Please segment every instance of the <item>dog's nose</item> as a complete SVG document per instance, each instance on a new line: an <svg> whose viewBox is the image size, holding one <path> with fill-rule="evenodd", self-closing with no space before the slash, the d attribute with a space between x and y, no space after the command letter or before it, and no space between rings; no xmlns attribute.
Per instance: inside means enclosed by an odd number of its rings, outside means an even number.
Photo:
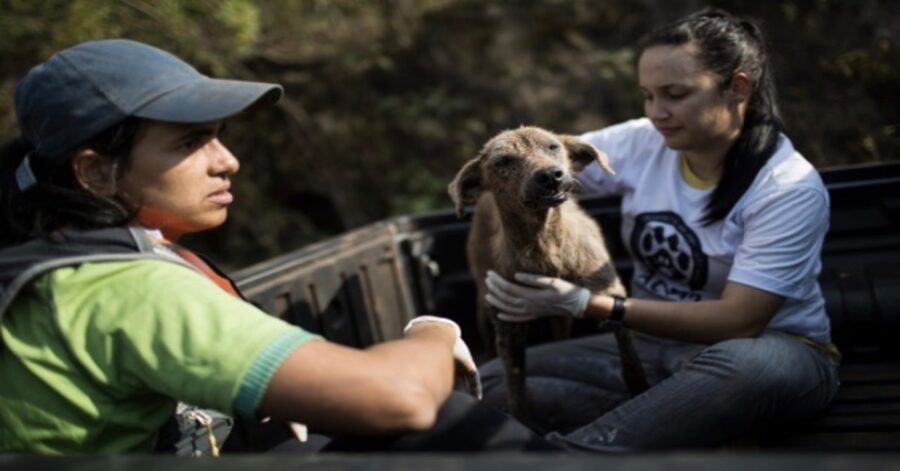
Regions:
<svg viewBox="0 0 900 471"><path fill-rule="evenodd" d="M563 181L565 174L562 168L558 166L554 166L539 170L534 175L535 182L543 188L552 189L558 188Z"/></svg>

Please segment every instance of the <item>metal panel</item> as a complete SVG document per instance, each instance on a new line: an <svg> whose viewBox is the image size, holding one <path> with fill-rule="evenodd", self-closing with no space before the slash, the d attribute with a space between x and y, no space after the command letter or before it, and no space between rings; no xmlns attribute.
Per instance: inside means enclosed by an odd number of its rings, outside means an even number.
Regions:
<svg viewBox="0 0 900 471"><path fill-rule="evenodd" d="M397 247L396 227L389 223L378 223L255 266L242 270L233 276L247 297L265 311L339 343L361 347L402 335L402 326L416 313L400 253Z"/></svg>

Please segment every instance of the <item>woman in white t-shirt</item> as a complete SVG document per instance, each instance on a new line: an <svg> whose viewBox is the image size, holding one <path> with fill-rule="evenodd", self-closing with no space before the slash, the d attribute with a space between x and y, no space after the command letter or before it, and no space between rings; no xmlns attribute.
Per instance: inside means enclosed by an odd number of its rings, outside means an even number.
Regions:
<svg viewBox="0 0 900 471"><path fill-rule="evenodd" d="M825 408L836 392L838 352L831 344L829 324L817 278L821 267L820 254L829 216L829 198L817 171L796 151L781 129L772 74L761 31L753 22L710 8L665 26L645 38L637 70L647 116L583 135L585 139L607 154L617 175L606 174L594 164L578 176L585 190L622 196L622 236L635 264L629 299L598 295L560 279L520 272L512 281L488 274L489 300L507 322L527 321L550 313L568 312L572 317L622 322L636 333L637 348L651 388L632 399L621 378L618 354L612 335L603 334L531 348L527 358L532 427L551 432L547 437L568 448L599 451L708 446L720 444L762 422L809 418ZM488 402L504 407L506 393L498 361L481 367Z"/></svg>

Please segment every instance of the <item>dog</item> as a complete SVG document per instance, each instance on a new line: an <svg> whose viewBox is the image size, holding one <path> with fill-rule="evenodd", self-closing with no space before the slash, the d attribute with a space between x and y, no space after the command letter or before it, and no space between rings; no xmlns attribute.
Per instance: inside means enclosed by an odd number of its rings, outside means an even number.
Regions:
<svg viewBox="0 0 900 471"><path fill-rule="evenodd" d="M476 204L466 248L469 267L476 281L478 296L478 326L487 351L500 356L509 393L509 406L511 414L522 421L529 411L525 381L525 353L529 323L507 323L496 318L497 311L486 302L485 276L490 269L510 280L519 271L559 277L586 287L595 293L625 296L625 289L612 263L599 226L569 196L579 185L570 172L579 171L592 162L598 162L605 171L614 173L608 164L607 156L588 143L574 136L558 135L538 127L522 127L502 132L488 141L475 158L464 164L447 188L458 217L464 217L465 205ZM624 329L615 329L626 383L634 395L647 388L646 379L631 342L630 333ZM554 318L552 330L556 339L569 335L572 319Z"/></svg>

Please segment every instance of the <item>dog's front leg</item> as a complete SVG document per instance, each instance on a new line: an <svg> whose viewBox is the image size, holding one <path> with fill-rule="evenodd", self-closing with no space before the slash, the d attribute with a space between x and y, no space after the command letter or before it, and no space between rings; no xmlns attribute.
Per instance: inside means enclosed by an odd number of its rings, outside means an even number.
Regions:
<svg viewBox="0 0 900 471"><path fill-rule="evenodd" d="M524 421L529 414L529 407L526 384L526 359L525 352L527 344L528 323L512 323L497 321L495 326L497 349L504 368L504 374L508 391L509 410L512 415L520 421Z"/></svg>
<svg viewBox="0 0 900 471"><path fill-rule="evenodd" d="M498 355L498 337L496 333L495 324L501 321L496 320L496 311L485 299L486 292L479 292L479 301L477 305L477 317L476 319L480 338L486 357L491 358Z"/></svg>
<svg viewBox="0 0 900 471"><path fill-rule="evenodd" d="M649 386L640 360L633 343L633 339L630 330L620 325L615 328L614 333L619 351L623 379L630 393L635 396L646 390Z"/></svg>

